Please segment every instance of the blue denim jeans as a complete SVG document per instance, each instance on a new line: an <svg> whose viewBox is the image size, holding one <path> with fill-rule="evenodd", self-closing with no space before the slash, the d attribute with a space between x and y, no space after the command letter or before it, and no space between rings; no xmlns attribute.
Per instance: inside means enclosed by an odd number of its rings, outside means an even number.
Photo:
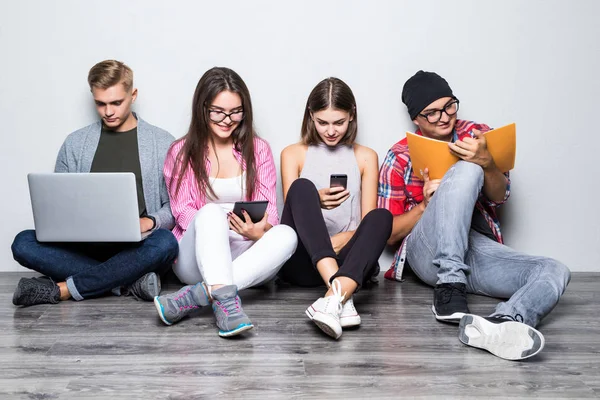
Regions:
<svg viewBox="0 0 600 400"><path fill-rule="evenodd" d="M570 271L565 265L551 258L527 255L516 251L471 229L471 221L476 201L483 185L484 177L482 168L472 163L459 161L445 175L422 216L407 239L407 260L412 269L421 280L430 285L458 282L467 284L467 292L509 300L498 304L492 315L521 315L524 323L535 327L555 306L570 280Z"/></svg>
<svg viewBox="0 0 600 400"><path fill-rule="evenodd" d="M12 245L13 258L25 267L34 270L59 282L66 281L71 296L76 300L97 296L130 284L148 272L160 272L169 268L178 254L178 242L170 231L163 229L158 229L141 242L131 243L42 243L37 241L34 229L21 232L16 236Z"/></svg>

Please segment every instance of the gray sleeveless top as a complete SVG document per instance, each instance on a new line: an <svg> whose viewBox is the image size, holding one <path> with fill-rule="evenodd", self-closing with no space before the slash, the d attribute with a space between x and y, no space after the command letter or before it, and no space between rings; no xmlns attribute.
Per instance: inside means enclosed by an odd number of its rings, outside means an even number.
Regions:
<svg viewBox="0 0 600 400"><path fill-rule="evenodd" d="M330 236L342 232L354 230L358 227L361 219L361 177L355 154L352 146L342 145L330 147L323 143L308 146L303 168L299 177L305 178L313 182L318 190L330 186L330 174L344 174L348 175L347 188L350 193L350 197L337 207L331 210L322 209L328 232Z"/></svg>

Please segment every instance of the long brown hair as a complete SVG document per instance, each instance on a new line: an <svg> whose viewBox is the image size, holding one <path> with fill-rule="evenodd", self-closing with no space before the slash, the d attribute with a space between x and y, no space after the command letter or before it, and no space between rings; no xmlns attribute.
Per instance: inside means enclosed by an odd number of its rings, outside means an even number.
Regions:
<svg viewBox="0 0 600 400"><path fill-rule="evenodd" d="M339 79L334 77L330 77L325 79L317 84L310 94L307 101L301 131L301 139L303 144L308 145L314 145L320 143L321 139L317 131L311 114L331 107L335 109L348 112L352 119L349 123L347 132L338 144L350 145L354 143L357 133L357 111L355 98L351 89L346 83Z"/></svg>
<svg viewBox="0 0 600 400"><path fill-rule="evenodd" d="M241 153L242 159L245 164L247 198L252 198L255 188L256 172L254 150L254 141L256 134L253 128L253 114L251 100L248 88L240 76L233 70L223 67L214 67L206 72L198 82L193 99L191 122L187 134L175 142L185 141L177 156L173 173L171 177L171 185L176 175L178 181L176 189L176 195L180 188L185 171L191 166L200 190L205 196L213 199L217 197L214 192L209 182L209 175L205 165L208 154L208 147L212 140L212 135L208 109L217 95L225 90L238 94L242 101L244 117L232 134L235 149Z"/></svg>

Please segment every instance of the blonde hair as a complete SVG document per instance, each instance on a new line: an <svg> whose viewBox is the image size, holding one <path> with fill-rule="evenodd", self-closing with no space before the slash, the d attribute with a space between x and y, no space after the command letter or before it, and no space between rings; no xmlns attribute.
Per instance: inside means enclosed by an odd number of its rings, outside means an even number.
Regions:
<svg viewBox="0 0 600 400"><path fill-rule="evenodd" d="M123 84L125 91L129 92L133 86L133 72L130 67L122 62L115 60L106 60L98 63L91 68L88 75L88 81L90 89L97 88L106 89L119 83Z"/></svg>

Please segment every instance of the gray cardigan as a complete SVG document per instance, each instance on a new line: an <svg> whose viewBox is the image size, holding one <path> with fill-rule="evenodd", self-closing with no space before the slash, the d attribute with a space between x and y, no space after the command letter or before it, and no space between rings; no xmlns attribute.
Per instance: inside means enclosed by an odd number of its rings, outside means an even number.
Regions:
<svg viewBox="0 0 600 400"><path fill-rule="evenodd" d="M171 143L175 140L173 136L164 130L149 124L134 114L137 120L137 126L138 144L144 196L148 214L156 218L156 228L172 229L176 223L171 211L169 198L164 179L163 168L165 158ZM72 133L67 137L58 154L55 168L55 172L68 172L89 173L100 138L102 123L99 121Z"/></svg>

